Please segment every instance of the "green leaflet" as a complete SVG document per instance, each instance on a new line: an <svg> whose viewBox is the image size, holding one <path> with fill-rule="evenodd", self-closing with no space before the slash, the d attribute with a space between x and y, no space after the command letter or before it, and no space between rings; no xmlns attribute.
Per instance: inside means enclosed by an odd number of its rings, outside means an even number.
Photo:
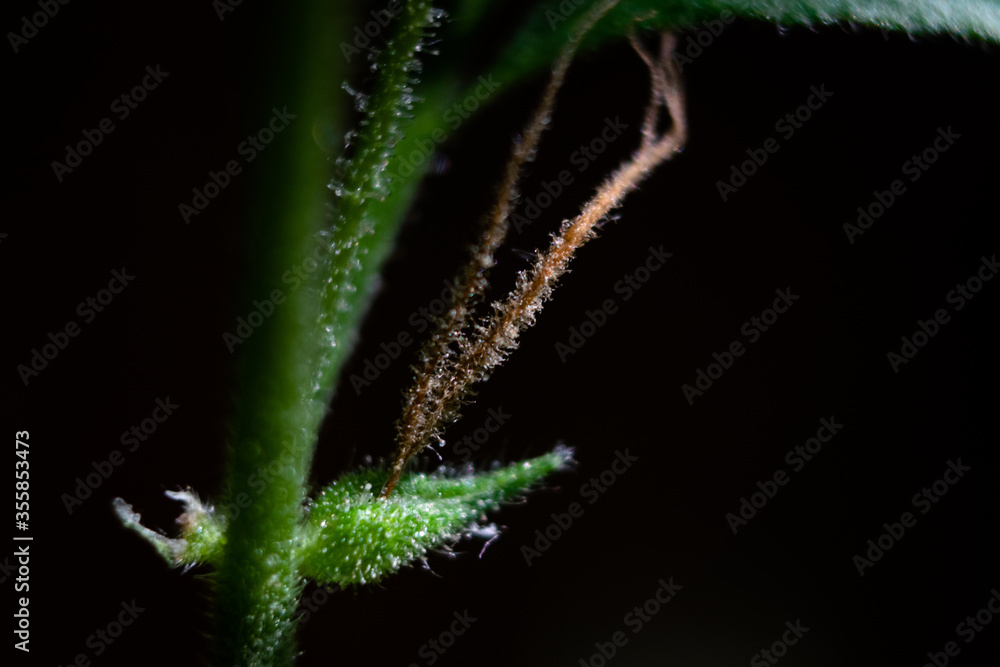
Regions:
<svg viewBox="0 0 1000 667"><path fill-rule="evenodd" d="M571 461L571 450L560 446L549 454L488 472L460 475L443 470L433 474L413 473L405 475L389 499L379 500L377 496L387 475L387 469L376 469L345 475L322 491L312 507L307 530L309 534L303 560L303 574L323 583L336 583L342 586L375 582L405 565L424 557L429 549L450 545L463 536L489 534L492 527L481 523L486 511L495 509L504 501L523 492L547 475Z"/></svg>
<svg viewBox="0 0 1000 667"><path fill-rule="evenodd" d="M308 519L304 521L298 542L302 575L322 583L335 583L342 586L372 583L425 556L429 549L449 546L461 537L491 534L492 525L483 523L485 512L496 509L505 501L527 491L530 487L571 461L572 451L564 446L548 454L487 472L459 474L445 466L434 473L411 473L403 477L395 492L386 501L376 498L389 472L381 467L346 474L321 491L312 504ZM178 521L182 528L180 538L168 538L139 524L140 517L122 499L115 499L115 508L125 526L144 537L175 568L206 562L218 564L226 538L227 521L215 508L204 506L192 492L167 492L168 496L185 504L185 510Z"/></svg>
<svg viewBox="0 0 1000 667"><path fill-rule="evenodd" d="M120 498L113 499L113 506L124 527L137 533L153 546L171 566L192 565L204 562L217 563L225 543L226 519L211 507L205 507L194 493L190 491L174 492L166 491L167 496L184 504L184 512L178 517L177 522L181 527L181 536L177 538L169 538L144 526L140 523L141 516L133 511L132 507Z"/></svg>

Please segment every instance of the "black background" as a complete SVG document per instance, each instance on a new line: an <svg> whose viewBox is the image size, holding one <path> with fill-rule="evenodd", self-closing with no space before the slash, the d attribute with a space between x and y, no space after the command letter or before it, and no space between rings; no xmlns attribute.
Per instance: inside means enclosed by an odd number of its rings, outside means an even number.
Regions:
<svg viewBox="0 0 1000 667"><path fill-rule="evenodd" d="M949 641L959 642L955 665L993 665L1000 648L1000 619L966 644L955 632L959 622L980 610L1000 583L996 515L999 281L990 282L959 312L945 297L1000 249L995 217L997 49L941 37L915 38L844 26L788 29L741 22L727 27L685 70L691 130L684 155L658 169L579 258L540 321L449 433L450 444L471 433L500 405L512 418L473 458L480 465L540 454L561 442L575 447L578 465L528 500L494 515L504 531L479 559L480 543L461 543L456 559L436 555L376 587L333 595L301 629L302 664L430 665L420 647L446 630L457 610L478 619L435 664L579 665L621 629L629 641L610 662L617 665L744 664L781 637L786 620L811 628L781 664L922 664ZM7 296L4 341L10 395L4 402L6 431L30 430L32 486L31 653L14 664L67 665L82 653L96 664L190 664L208 655L208 587L196 572L169 571L142 542L116 525L109 499L125 496L152 525L170 529L176 507L161 492L188 485L210 497L220 490L232 359L220 337L247 308L238 295L238 266L245 249L237 213L250 188L237 182L188 226L176 207L224 161L274 102L250 102L255 80L283 73L248 69L250 36L268 28L272 10L245 3L221 23L208 2L192 6L70 3L6 64L7 174L1 253ZM399 359L360 395L345 380L410 325L410 315L433 300L457 265L476 218L485 209L514 134L540 90L539 80L507 87L498 102L459 129L438 157L451 168L425 181L323 430L313 480L320 485L366 457L388 455L409 359ZM641 62L620 43L576 62L540 152L521 190L529 198L570 165L568 156L616 116L631 127L529 229L512 237L494 277L501 295L530 251L632 150L648 89ZM49 165L108 112L108 104L158 62L171 76L61 184ZM26 387L15 370L56 331L123 266L136 280ZM786 288L801 298L691 406L680 390ZM725 517L778 470L791 471L784 454L815 434L820 418L834 418L845 427L734 536ZM60 498L120 446L118 437L168 397L181 407L70 515ZM861 577L852 561L958 458L972 469ZM908 191L852 245L841 227L896 178ZM725 203L715 183L772 135L782 147ZM952 320L896 374L885 357L941 307ZM608 297L620 308L565 364L554 348ZM572 501L584 502L585 513L528 567L522 552ZM622 619L670 577L684 588L636 635ZM782 139L773 126L821 84L834 94L792 138ZM950 126L961 138L914 184L901 166ZM661 246L674 256L627 302L613 287ZM638 461L591 505L581 495L581 487L627 449ZM133 600L146 611L99 656L87 640ZM494 11L492 39L499 43L518 13ZM5 32L36 7L21 1L5 11Z"/></svg>

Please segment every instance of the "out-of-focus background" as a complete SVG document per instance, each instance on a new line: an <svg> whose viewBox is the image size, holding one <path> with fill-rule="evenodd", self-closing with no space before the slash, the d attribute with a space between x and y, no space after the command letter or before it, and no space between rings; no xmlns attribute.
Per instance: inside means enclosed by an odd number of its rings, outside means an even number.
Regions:
<svg viewBox="0 0 1000 667"><path fill-rule="evenodd" d="M493 518L504 530L490 546L468 542L368 589L334 593L307 588L300 664L443 665L925 665L989 665L1000 651L1000 545L997 540L999 267L996 186L998 49L945 37L911 37L844 25L810 29L737 22L715 34L706 25L680 34L691 136L683 155L658 169L579 258L536 326L448 433L443 459L482 465L539 454L562 442L576 449L577 467ZM208 652L209 609L204 571L169 571L146 545L117 526L109 502L122 495L152 524L169 531L177 506L162 491L190 486L209 498L221 490L233 356L222 338L253 305L239 290L241 271L254 260L239 213L284 167L268 152L239 147L287 105L262 93L286 75L253 48L281 10L256 3L159 5L67 3L23 44L8 37L5 107L7 156L0 260L5 276L6 432L31 432L31 655L12 650L12 664L65 665L203 664ZM416 340L491 198L511 142L542 88L539 78L502 84L488 108L448 131L403 231L323 429L313 480L317 486L370 457L388 456L415 343L365 384L354 382L402 332ZM622 40L581 56L574 65L539 153L523 182L521 216L530 202L545 211L512 233L494 274L499 296L547 236L635 146L648 91L645 68ZM446 22L424 77L451 58L487 63L524 14L522 3L494 8L479 52L450 51ZM179 207L232 159L243 169L199 214L186 222ZM327 117L298 117L335 156L349 117L347 94ZM107 118L114 128L68 173L52 166ZM363 59L335 54L329 71L362 89L370 83ZM12 608L17 573L10 527L0 554L0 586ZM4 32L18 33L38 5L19 1L4 9ZM369 2L340 16L345 40L371 20ZM53 340L64 344L36 376L17 370ZM133 108L120 98L145 80L149 89ZM493 410L507 415L499 431L481 430ZM676 593L665 605L655 600L665 582ZM572 184L548 200L563 170Z"/></svg>

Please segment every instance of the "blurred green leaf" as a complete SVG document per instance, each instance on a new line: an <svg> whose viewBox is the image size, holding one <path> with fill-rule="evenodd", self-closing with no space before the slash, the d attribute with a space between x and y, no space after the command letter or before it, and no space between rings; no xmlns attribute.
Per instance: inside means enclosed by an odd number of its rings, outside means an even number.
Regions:
<svg viewBox="0 0 1000 667"><path fill-rule="evenodd" d="M654 29L721 29L723 17L731 22L732 17L767 22L782 26L816 26L839 23L870 26L875 28L919 34L937 33L1000 42L1000 0L969 0L958 2L951 0L676 0L623 0L587 36L584 43L591 47L626 34L640 17L642 26ZM573 23L594 0L584 0L577 5L575 0L550 1L537 4L499 57L491 70L499 80L515 82L540 71L553 61L566 40Z"/></svg>

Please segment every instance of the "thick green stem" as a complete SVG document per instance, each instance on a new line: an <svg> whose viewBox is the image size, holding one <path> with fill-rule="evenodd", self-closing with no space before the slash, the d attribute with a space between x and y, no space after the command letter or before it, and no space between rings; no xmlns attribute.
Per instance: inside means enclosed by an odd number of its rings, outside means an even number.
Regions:
<svg viewBox="0 0 1000 667"><path fill-rule="evenodd" d="M277 288L284 300L240 348L239 395L231 438L228 485L220 507L229 524L217 575L217 665L291 666L295 653L295 612L303 582L301 536L306 485L317 435L340 369L353 342L375 278L397 229L375 229L372 206L385 206L391 185L386 172L411 104L415 56L426 28L436 21L429 1L408 2L394 23L395 37L379 57L376 88L368 100L355 154L341 164L344 179L327 190L330 168L314 141L313 126L329 110L328 94L337 91L324 64L344 58L328 31L316 26L329 25L329 14L319 1L287 22L300 48L289 49L286 35L278 61L290 72L299 72L288 83L273 86L276 95L289 99L287 111L297 117L267 149L268 164L281 165L257 176L268 198L255 202L253 213L260 256L248 272L248 301L268 299ZM331 221L322 204L333 196L335 210ZM270 102L281 110L285 99Z"/></svg>
<svg viewBox="0 0 1000 667"><path fill-rule="evenodd" d="M229 464L226 488L215 509L227 520L226 538L215 576L215 664L219 667L250 666L292 666L295 654L295 614L302 585L298 539L302 524L306 484L319 428L328 405L314 391L316 370L324 354L323 340L315 328L320 315L318 271L297 283L285 279L286 274L296 275L315 251L313 236L327 224L323 206L329 197L325 187L331 172L328 157L313 135L316 122L329 121L336 89L331 79L343 75L332 68L344 65L336 39L348 31L352 18L341 14L340 26L328 3L319 1L261 11L266 30L233 22L235 38L248 41L239 52L249 54L256 71L267 73L254 81L238 123L250 133L268 127L273 113L281 113L285 126L245 170L239 185L256 194L241 213L239 246L252 249L241 281L245 287L237 314L246 317L259 303L272 302L274 311L238 347L235 403L229 442Z"/></svg>

